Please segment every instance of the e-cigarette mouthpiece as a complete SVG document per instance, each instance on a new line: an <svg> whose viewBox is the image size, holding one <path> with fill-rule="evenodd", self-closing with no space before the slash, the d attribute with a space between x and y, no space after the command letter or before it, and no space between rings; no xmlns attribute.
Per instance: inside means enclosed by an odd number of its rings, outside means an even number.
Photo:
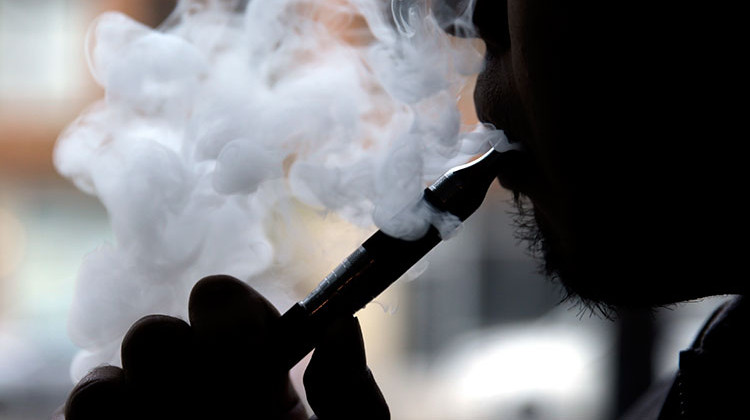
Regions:
<svg viewBox="0 0 750 420"><path fill-rule="evenodd" d="M381 293L424 256L443 239L435 226L431 226L423 237L416 240L405 240L392 237L380 231L376 232L338 266L305 298L294 305L280 318L274 334L279 355L288 368L292 367L314 348L324 328L337 318L351 316ZM497 173L497 169L506 153L519 153L511 147L503 151L496 147L475 161L452 169L424 191L423 200L436 211L448 213L461 221L465 220L478 209Z"/></svg>

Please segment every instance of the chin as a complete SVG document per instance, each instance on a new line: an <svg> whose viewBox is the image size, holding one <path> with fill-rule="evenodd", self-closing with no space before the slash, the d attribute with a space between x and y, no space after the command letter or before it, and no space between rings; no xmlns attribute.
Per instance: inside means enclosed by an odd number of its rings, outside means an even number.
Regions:
<svg viewBox="0 0 750 420"><path fill-rule="evenodd" d="M561 284L565 291L565 300L579 303L591 309L609 316L617 313L618 309L633 308L650 309L668 306L677 303L706 297L715 294L722 294L720 289L713 292L705 288L706 278L697 267L694 272L685 267L680 271L671 267L668 259L657 262L646 256L625 255L615 246L609 248L601 242L596 250L583 251L577 256L558 256L554 248L549 249L544 264L550 277Z"/></svg>
<svg viewBox="0 0 750 420"><path fill-rule="evenodd" d="M589 246L579 244L572 253L570 248L563 247L555 231L538 212L534 210L527 198L520 195L516 200L516 236L527 243L529 250L540 263L540 271L553 282L563 287L562 301L580 306L582 310L613 319L620 308L655 308L702 296L698 293L690 293L691 288L683 276L676 282L674 273L665 270L665 263L658 264L643 255L639 255L605 241L606 234L602 231L602 237L589 239Z"/></svg>

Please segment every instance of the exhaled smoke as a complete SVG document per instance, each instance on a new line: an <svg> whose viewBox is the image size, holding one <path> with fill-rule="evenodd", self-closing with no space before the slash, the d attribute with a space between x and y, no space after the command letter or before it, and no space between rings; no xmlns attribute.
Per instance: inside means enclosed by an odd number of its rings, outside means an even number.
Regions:
<svg viewBox="0 0 750 420"><path fill-rule="evenodd" d="M182 2L161 28L154 30L118 13L103 14L92 26L87 43L91 72L107 96L80 116L60 137L55 155L56 168L83 190L99 197L109 214L114 240L87 256L80 270L69 326L73 341L83 349L72 368L75 380L98 363L118 363L119 343L132 322L148 313L163 313L185 318L187 297L193 284L206 274L231 274L270 294L273 287L298 281L305 273L275 279L270 271L293 263L298 246L294 225L300 206L334 214L364 229L374 224L391 235L407 238L419 237L433 216L416 204L424 187L448 168L479 152L487 136L461 124L456 99L468 76L478 71L482 60L469 41L450 38L435 19L426 3L394 0L393 5L377 0L254 0L247 3L211 0ZM469 28L464 17L456 27Z"/></svg>

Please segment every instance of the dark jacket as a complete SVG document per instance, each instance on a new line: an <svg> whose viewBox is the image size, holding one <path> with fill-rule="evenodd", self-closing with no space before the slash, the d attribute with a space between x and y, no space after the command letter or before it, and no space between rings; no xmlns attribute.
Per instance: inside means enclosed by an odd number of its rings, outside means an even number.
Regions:
<svg viewBox="0 0 750 420"><path fill-rule="evenodd" d="M623 419L632 420L713 420L750 418L750 354L750 345L746 342L750 334L750 305L745 297L738 297L720 306L707 321L690 347L680 353L679 368L673 380L656 384Z"/></svg>

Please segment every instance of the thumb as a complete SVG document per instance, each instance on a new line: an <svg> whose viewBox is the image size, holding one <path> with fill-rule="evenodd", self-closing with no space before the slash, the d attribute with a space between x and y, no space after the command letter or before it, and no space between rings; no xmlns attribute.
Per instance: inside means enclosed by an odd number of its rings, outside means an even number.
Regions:
<svg viewBox="0 0 750 420"><path fill-rule="evenodd" d="M366 363L365 349L360 326L356 316L336 321L328 330L322 341L316 348L304 375L304 384L309 404L320 420L350 419L354 418L378 420L389 419L390 415L387 404Z"/></svg>

